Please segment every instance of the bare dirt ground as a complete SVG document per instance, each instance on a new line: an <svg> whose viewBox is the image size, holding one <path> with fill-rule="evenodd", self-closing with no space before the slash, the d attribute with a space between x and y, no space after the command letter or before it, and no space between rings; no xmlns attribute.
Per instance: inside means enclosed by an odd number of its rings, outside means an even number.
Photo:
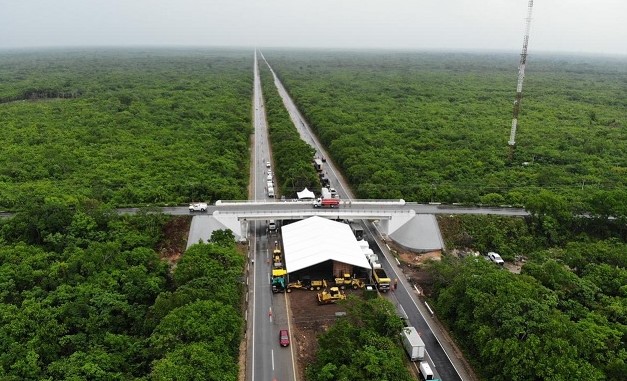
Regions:
<svg viewBox="0 0 627 381"><path fill-rule="evenodd" d="M191 216L177 216L172 218L166 224L163 229L163 240L156 246L162 260L166 260L170 266L175 265L186 248L191 222Z"/></svg>
<svg viewBox="0 0 627 381"><path fill-rule="evenodd" d="M337 318L335 314L344 310L341 304L318 305L315 291L296 290L287 294L288 298L291 317L292 329L292 341L297 359L298 367L297 372L299 380L305 380L305 368L315 360L315 353L318 348L317 337L328 329ZM361 294L362 290L345 290L347 295L354 293Z"/></svg>

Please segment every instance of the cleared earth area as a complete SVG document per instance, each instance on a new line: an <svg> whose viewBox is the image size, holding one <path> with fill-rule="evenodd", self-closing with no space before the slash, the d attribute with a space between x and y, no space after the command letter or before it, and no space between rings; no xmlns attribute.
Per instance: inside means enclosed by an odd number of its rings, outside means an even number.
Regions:
<svg viewBox="0 0 627 381"><path fill-rule="evenodd" d="M317 339L318 335L324 332L337 318L339 313L345 312L341 303L336 304L318 305L316 291L300 291L296 290L287 294L292 323L292 340L297 358L298 366L298 379L304 380L306 366L314 361L315 357L315 353L318 348ZM346 295L362 295L364 291L358 290L345 290Z"/></svg>

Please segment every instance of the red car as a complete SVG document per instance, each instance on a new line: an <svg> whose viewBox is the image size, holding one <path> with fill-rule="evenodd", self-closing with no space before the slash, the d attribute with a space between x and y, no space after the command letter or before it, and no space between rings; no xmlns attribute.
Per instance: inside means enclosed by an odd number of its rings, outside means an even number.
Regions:
<svg viewBox="0 0 627 381"><path fill-rule="evenodd" d="M289 346L290 342L288 330L280 330L279 338L279 342L282 347L286 347Z"/></svg>

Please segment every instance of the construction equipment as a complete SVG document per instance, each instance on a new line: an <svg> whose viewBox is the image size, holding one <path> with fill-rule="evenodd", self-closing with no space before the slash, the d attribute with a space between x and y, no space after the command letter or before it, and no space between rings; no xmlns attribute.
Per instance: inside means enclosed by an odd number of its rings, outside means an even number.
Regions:
<svg viewBox="0 0 627 381"><path fill-rule="evenodd" d="M287 291L289 294L292 290L293 289L301 289L305 290L308 288L299 280L295 282L288 283L287 287Z"/></svg>
<svg viewBox="0 0 627 381"><path fill-rule="evenodd" d="M280 247L278 241L275 241L275 247L273 251L273 268L279 269L283 269L282 255Z"/></svg>
<svg viewBox="0 0 627 381"><path fill-rule="evenodd" d="M331 287L328 291L324 290L320 293L317 294L317 299L319 304L321 305L334 303L339 300L346 300L346 295L337 287Z"/></svg>
<svg viewBox="0 0 627 381"><path fill-rule="evenodd" d="M347 287L349 287L353 289L364 288L365 284L362 280L354 278L352 278L350 274L345 273L342 278L335 278L335 285L339 287L339 288L343 290Z"/></svg>
<svg viewBox="0 0 627 381"><path fill-rule="evenodd" d="M313 291L314 289L317 291L318 291L327 287L327 283L326 280L322 279L324 280L311 280L307 286L309 290Z"/></svg>
<svg viewBox="0 0 627 381"><path fill-rule="evenodd" d="M275 293L284 292L286 289L285 280L285 276L287 273L287 271L283 269L275 269L273 270L272 271L272 275L271 282L272 292ZM288 291L289 293L289 288Z"/></svg>

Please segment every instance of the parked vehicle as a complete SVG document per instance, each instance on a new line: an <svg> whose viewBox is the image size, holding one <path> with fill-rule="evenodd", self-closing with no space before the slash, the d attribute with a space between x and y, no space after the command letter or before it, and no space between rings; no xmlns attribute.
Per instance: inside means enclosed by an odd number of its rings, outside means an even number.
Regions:
<svg viewBox="0 0 627 381"><path fill-rule="evenodd" d="M268 187L268 197L273 198L275 197L275 192L273 187Z"/></svg>
<svg viewBox="0 0 627 381"><path fill-rule="evenodd" d="M362 228L355 223L350 223L351 229L357 241L358 240L359 241L364 239L364 232L363 228Z"/></svg>
<svg viewBox="0 0 627 381"><path fill-rule="evenodd" d="M268 230L271 234L272 233L276 232L277 228L277 225L275 220L269 220L268 225Z"/></svg>
<svg viewBox="0 0 627 381"><path fill-rule="evenodd" d="M279 336L279 340L280 346L285 347L289 346L290 342L289 334L288 330L280 330Z"/></svg>
<svg viewBox="0 0 627 381"><path fill-rule="evenodd" d="M419 367L420 375L422 380L433 380L435 381L433 372L432 371L428 363L424 361L421 361Z"/></svg>
<svg viewBox="0 0 627 381"><path fill-rule="evenodd" d="M422 360L425 354L425 345L423 341L417 331L414 327L405 327L401 332L401 338L405 349L409 356L411 361L415 361Z"/></svg>
<svg viewBox="0 0 627 381"><path fill-rule="evenodd" d="M317 171L322 171L322 167L323 163L321 159L315 158L314 161L314 166Z"/></svg>
<svg viewBox="0 0 627 381"><path fill-rule="evenodd" d="M272 292L275 293L284 292L286 289L285 280L286 270L282 269L273 269L272 271L272 275L271 284Z"/></svg>
<svg viewBox="0 0 627 381"><path fill-rule="evenodd" d="M381 268L378 262L375 264L379 266L372 265L372 276L373 280L380 292L385 292L389 291L391 281L384 270Z"/></svg>
<svg viewBox="0 0 627 381"><path fill-rule="evenodd" d="M488 255L489 260L493 262L498 265L502 266L504 265L504 261L498 253L493 252L489 252Z"/></svg>
<svg viewBox="0 0 627 381"><path fill-rule="evenodd" d="M325 174L321 173L320 174L320 181L322 186L325 187L330 187L330 181L328 177Z"/></svg>
<svg viewBox="0 0 627 381"><path fill-rule="evenodd" d="M346 295L340 291L338 287L331 287L328 291L324 290L320 293L317 294L317 299L319 304L323 305L324 304L329 304L334 303L339 300L343 300L346 299Z"/></svg>
<svg viewBox="0 0 627 381"><path fill-rule="evenodd" d="M343 277L341 277L335 278L335 285L339 287L339 288L343 290L347 287L351 287L353 289L364 288L365 284L361 279L353 278L352 278L350 274L343 274Z"/></svg>
<svg viewBox="0 0 627 381"><path fill-rule="evenodd" d="M193 203L189 205L189 211L192 212L201 211L199 212L204 212L206 211L208 206L207 203Z"/></svg>

